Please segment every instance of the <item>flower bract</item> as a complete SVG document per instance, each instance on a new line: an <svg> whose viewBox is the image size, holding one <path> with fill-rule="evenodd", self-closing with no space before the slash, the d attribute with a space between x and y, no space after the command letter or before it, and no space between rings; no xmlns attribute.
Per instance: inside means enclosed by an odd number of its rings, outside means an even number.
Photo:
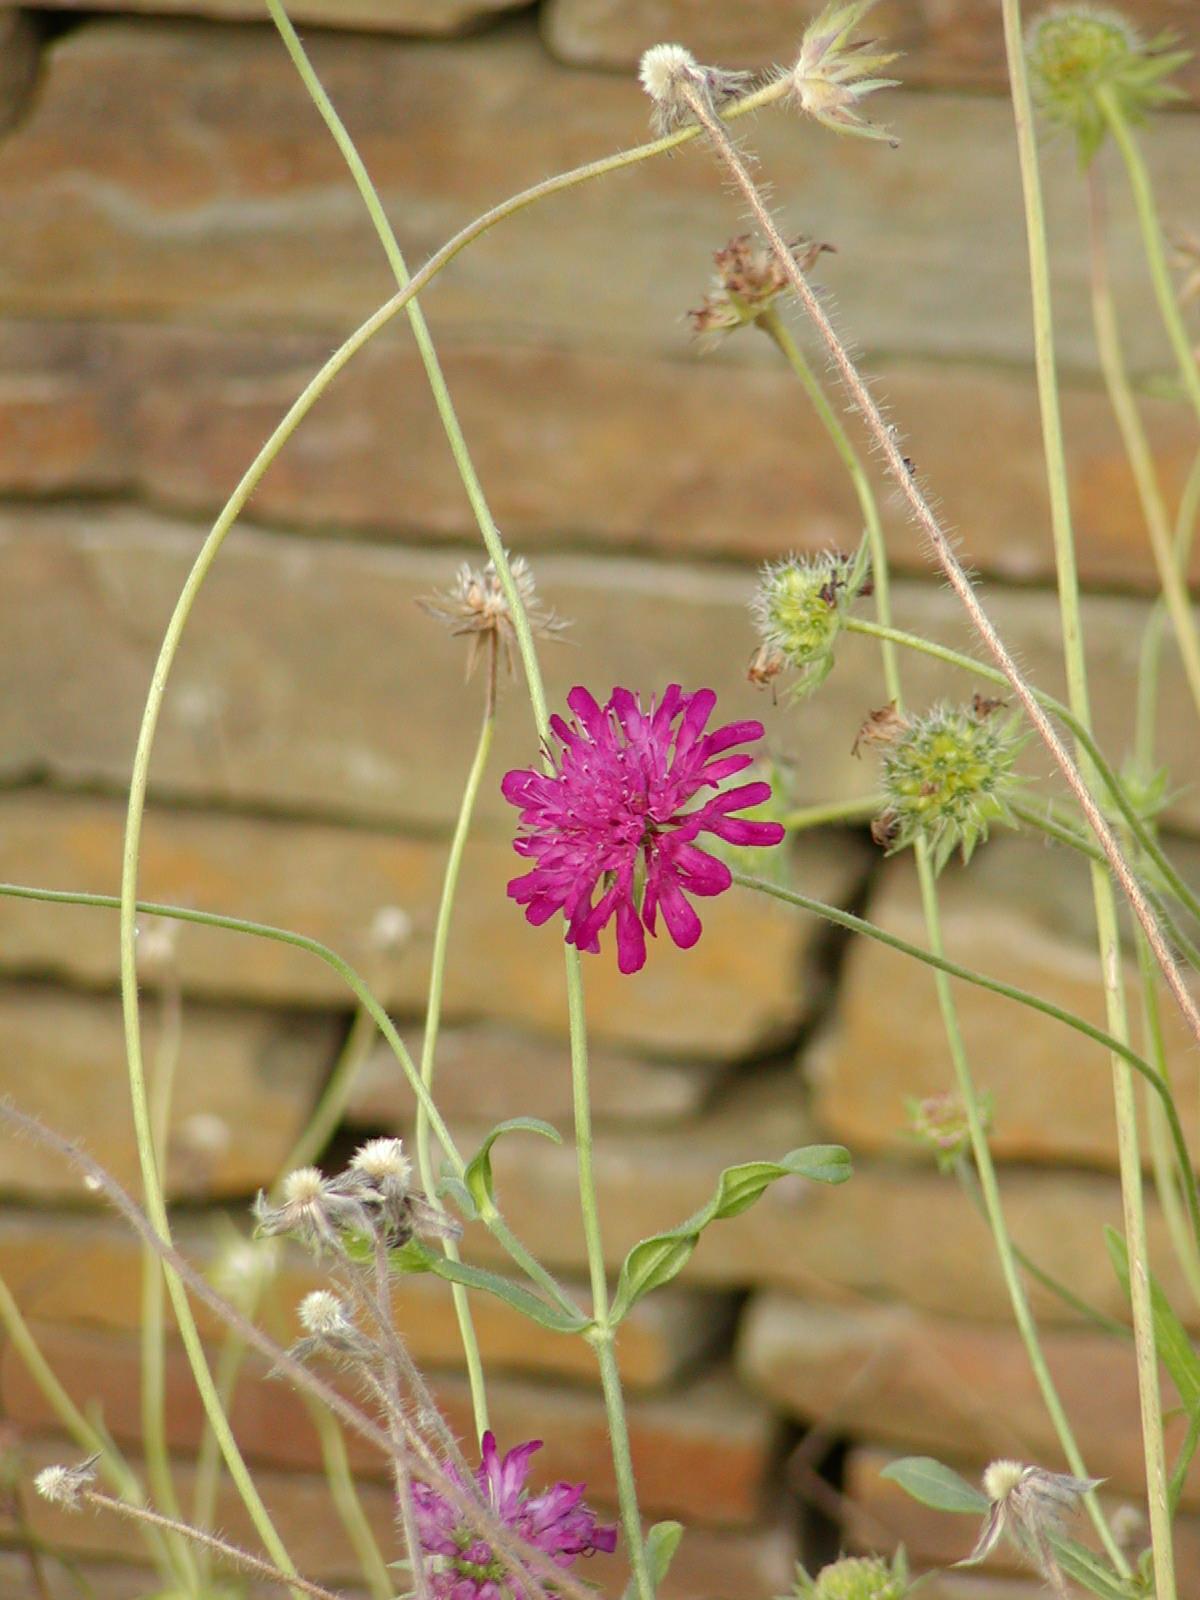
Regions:
<svg viewBox="0 0 1200 1600"><path fill-rule="evenodd" d="M501 785L506 799L519 808L522 829L513 847L532 863L530 872L509 882L508 894L524 907L528 922L540 926L561 910L567 925L566 940L581 950L598 952L600 932L615 918L619 969L626 974L641 969L646 955L645 932L656 933L659 910L675 945L689 949L701 935L701 922L688 897L716 896L732 884L730 868L698 847L696 840L704 832L735 845L775 845L785 836L779 823L745 819L734 814L768 800L771 786L761 780L726 789L725 781L750 766L753 756L730 751L764 735L761 722L738 721L704 733L717 699L711 688L687 693L673 684L645 710L634 692L617 687L603 708L583 686L572 689L567 700L574 720L552 717L551 729L558 746L550 773L529 769L508 772ZM706 789L714 792L689 810L688 805Z"/></svg>
<svg viewBox="0 0 1200 1600"><path fill-rule="evenodd" d="M585 1485L560 1482L538 1495L530 1495L526 1487L531 1457L542 1445L536 1440L516 1446L501 1457L491 1431L482 1436L481 1463L474 1475L474 1485L489 1513L519 1538L543 1551L558 1567L569 1568L579 1556L612 1552L616 1543L616 1528L598 1523L594 1513L583 1503ZM430 1589L436 1600L524 1600L525 1592L481 1532L448 1499L424 1483L413 1484L412 1499L421 1549L429 1564ZM446 1469L461 1484L457 1472Z"/></svg>

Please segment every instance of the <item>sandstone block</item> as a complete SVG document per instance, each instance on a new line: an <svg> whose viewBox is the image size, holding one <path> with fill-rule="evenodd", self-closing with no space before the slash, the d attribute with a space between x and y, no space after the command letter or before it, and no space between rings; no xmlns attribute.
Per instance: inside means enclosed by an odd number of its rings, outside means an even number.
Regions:
<svg viewBox="0 0 1200 1600"><path fill-rule="evenodd" d="M476 338L446 344L440 354L495 517L515 549L554 548L570 529L591 543L678 557L734 557L747 564L791 549L845 546L856 536L858 511L849 485L786 369L689 351L669 362L641 352L517 345ZM23 497L121 492L190 515L215 516L242 470L329 351L321 334L224 327L14 320L0 323L0 489ZM255 493L255 515L285 527L473 541L476 536L416 353L408 340L385 339L368 346L308 416ZM879 363L876 373L909 443L976 568L1025 581L1052 572L1052 559L1033 374L909 361ZM1072 382L1063 394L1081 575L1095 585L1148 588L1156 581L1123 452L1103 395L1090 383ZM1190 463L1194 439L1180 406L1146 398L1145 413L1160 476L1173 498ZM891 559L900 568L926 573L928 557L892 495L882 496ZM749 355L754 347L730 341L728 356ZM708 265L701 262L692 290L698 296Z"/></svg>
<svg viewBox="0 0 1200 1600"><path fill-rule="evenodd" d="M246 1194L271 1179L308 1117L335 1047L335 1027L325 1018L189 1005L183 1015L171 1126L168 1188L179 1196ZM138 1187L138 1166L128 1097L121 1011L118 1000L66 993L42 987L0 984L0 1090L24 1110L33 1113L70 1138L77 1139L126 1186ZM26 1195L83 1197L80 1176L49 1154L7 1132L0 1144L0 1185ZM145 1037L147 1073L154 1071L156 1030L154 1006L147 1006Z"/></svg>
<svg viewBox="0 0 1200 1600"><path fill-rule="evenodd" d="M1095 945L1089 946L1090 892L1083 858L1033 841L997 838L964 870L945 874L942 898L945 946L964 965L1031 991L1104 1027L1104 1004ZM908 959L862 940L849 953L838 1025L815 1051L811 1068L819 1117L827 1127L859 1149L907 1146L905 1099L946 1091L954 1082L936 1006L914 1004L914 996L930 993L932 984ZM1055 1021L974 987L955 985L968 1052L979 1083L995 1096L993 1147L1001 1157L1115 1166L1117 1158L1108 1059L1103 1048ZM925 943L924 926L912 863L898 859L888 866L871 918L914 942ZM1161 1010L1177 1101L1188 1138L1196 1137L1197 1065L1181 1018L1168 999ZM1130 1015L1139 1016L1137 971L1132 958L1128 964ZM1182 868L1188 877L1195 862L1185 851Z"/></svg>
<svg viewBox="0 0 1200 1600"><path fill-rule="evenodd" d="M735 8L714 0L547 0L542 13L543 34L555 55L573 65L631 70L646 48L665 39L681 38L700 59L732 67L761 67L764 63L793 61L803 27L821 6L778 0L744 0ZM904 53L897 72L908 85L982 87L1006 93L1008 80L999 14L983 0L884 0L871 19L871 32ZM1136 22L1147 38L1166 30L1189 32L1187 0L1139 0ZM1200 89L1193 61L1182 76L1195 97Z"/></svg>
<svg viewBox="0 0 1200 1600"><path fill-rule="evenodd" d="M426 1001L430 949L445 857L443 845L384 832L166 808L150 813L144 837L141 891L170 904L198 906L268 922L322 940L355 965L398 1016L421 1014ZM662 1117L706 1093L717 1060L747 1056L786 1038L825 1002L828 979L820 966L821 930L780 905L734 891L705 907L705 934L697 948L683 953L663 939L643 973L633 981L618 974L611 950L587 965L589 1019L613 1076L601 1089L597 1106L614 1112L619 1095L645 1089L644 1114ZM478 1100L469 1085L488 1065L484 1058L470 1072L445 1053L450 1105L465 1095L475 1112L503 1105L503 1116L563 1108L568 1080L560 1049L566 1026L559 930L529 930L504 889L517 864L508 842L485 834L466 853L444 998L447 1019L480 1017L537 1030L544 1043L491 1040L491 1064L503 1073ZM37 793L36 799L0 796L0 877L10 881L116 891L125 807L118 803ZM188 925L178 937L178 972L188 993L305 1005L348 1006L352 995L332 968L306 951L224 930ZM116 982L116 924L111 911L0 898L1 968L106 985ZM805 882L837 901L851 893L859 872L858 855L808 840L796 859ZM364 1078L364 1117L410 1104L397 1063L376 1058ZM376 916L390 906L406 914L413 932L407 943L390 956L371 938ZM630 1061L617 1045L666 1057L663 1067ZM419 1027L401 1025L411 1051L419 1046ZM532 1070L538 1062L558 1085L537 1083Z"/></svg>
<svg viewBox="0 0 1200 1600"><path fill-rule="evenodd" d="M1000 1456L1036 1461L1058 1471L1065 1468L1017 1331L929 1317L901 1305L852 1310L819 1306L769 1293L753 1300L741 1328L739 1364L743 1378L763 1396L801 1420L826 1422L842 1436L896 1446L896 1453L931 1454L981 1466ZM1100 1333L1046 1329L1042 1341L1046 1359L1090 1472L1107 1477L1116 1493L1137 1494L1144 1480L1136 1381L1131 1347ZM1180 1435L1178 1414L1168 1425L1168 1451L1174 1449ZM1200 1505L1200 1489L1185 1487L1182 1504ZM1175 1404L1168 1384L1163 1405Z"/></svg>
<svg viewBox="0 0 1200 1600"><path fill-rule="evenodd" d="M724 1372L714 1372L670 1396L632 1396L628 1407L632 1449L645 1513L731 1529L753 1525L761 1512L772 1467L775 1429L771 1414ZM613 1505L616 1493L603 1402L595 1390L495 1377L487 1388L494 1432L504 1445L541 1437L546 1444L538 1459L538 1477L588 1482L595 1503ZM101 1402L106 1425L119 1442L135 1444L140 1435L138 1342L128 1335L39 1327L43 1348L77 1400ZM246 1457L265 1472L286 1468L294 1482L320 1467L319 1445L302 1402L285 1384L264 1379L262 1362L249 1363L232 1410L233 1427ZM185 1460L197 1447L204 1416L180 1345L170 1344L167 1368L167 1429L170 1446ZM13 1420L31 1433L54 1426L51 1415L10 1348L0 1361L0 1371ZM437 1375L432 1385L437 1403L469 1456L473 1429L469 1395L464 1379ZM347 1439L358 1482L386 1484L388 1466L361 1441Z"/></svg>
<svg viewBox="0 0 1200 1600"><path fill-rule="evenodd" d="M490 20L530 4L530 0L296 0L288 5L288 14L294 23L320 27L435 36L455 35L484 25ZM80 0L47 0L47 5L61 10L114 11L201 17L218 21L262 23L264 10L252 0L98 0L98 4L81 5ZM12 4L15 0L0 0L0 5Z"/></svg>
<svg viewBox="0 0 1200 1600"><path fill-rule="evenodd" d="M140 1326L142 1256L133 1234L109 1217L12 1210L0 1223L0 1276L24 1313L62 1353L63 1370L70 1372L75 1360L73 1338L85 1355L90 1348L84 1328L129 1334ZM733 1302L727 1295L671 1290L643 1299L622 1326L618 1356L624 1382L633 1391L661 1390L690 1376L726 1343L732 1326ZM488 1371L596 1383L596 1362L584 1343L539 1328L494 1297L481 1294L472 1303L475 1326ZM429 1274L400 1279L395 1293L395 1314L413 1358L422 1368L455 1370L462 1366L460 1341L447 1284ZM286 1253L270 1294L272 1317L292 1338L301 1336L294 1312L302 1296L328 1281L317 1265L298 1251ZM233 1237L231 1220L223 1213L207 1219L180 1217L175 1238L188 1259L208 1270L220 1258ZM198 1304L197 1321L209 1337L221 1332L222 1323ZM581 1303L587 1304L586 1289L573 1284Z"/></svg>
<svg viewBox="0 0 1200 1600"><path fill-rule="evenodd" d="M0 152L0 225L11 244L0 266L0 309L32 316L183 317L342 329L358 321L392 292L384 257L345 169L272 31L113 21L85 27L54 44L36 107ZM1027 278L1011 112L1000 100L898 93L878 109L904 137L897 152L832 138L779 112L760 118L754 135L789 229L836 242L843 320L865 350L1016 362L1030 360ZM542 49L532 25L449 45L328 34L311 40L314 63L353 134L415 262L503 195L646 137L646 100L635 80L563 71ZM437 328L456 338L494 327L499 307L519 310L523 338L570 346L679 352L687 336L679 317L707 273L710 255L742 221L700 149L671 162L655 162L534 209L464 253L427 299ZM1147 371L1168 359L1127 207L1113 204L1114 268L1129 349ZM1096 369L1082 258L1064 250L1057 262L1058 339L1064 366ZM1187 118L1162 118L1148 147L1161 193L1187 192L1195 143ZM1084 194L1066 143L1046 154L1047 207L1066 239L1083 236Z"/></svg>

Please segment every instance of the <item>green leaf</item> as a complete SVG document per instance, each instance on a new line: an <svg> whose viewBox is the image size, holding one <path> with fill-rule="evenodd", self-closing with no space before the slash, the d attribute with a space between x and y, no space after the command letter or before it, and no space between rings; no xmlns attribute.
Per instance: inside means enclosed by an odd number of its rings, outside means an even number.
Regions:
<svg viewBox="0 0 1200 1600"><path fill-rule="evenodd" d="M822 1145L792 1150L778 1162L756 1161L727 1168L720 1174L715 1192L707 1204L675 1229L646 1238L631 1248L622 1266L612 1309L613 1320L618 1322L641 1297L675 1277L687 1262L705 1228L712 1222L734 1217L752 1206L771 1183L790 1175L828 1183L841 1183L851 1176L850 1154L842 1146Z"/></svg>
<svg viewBox="0 0 1200 1600"><path fill-rule="evenodd" d="M986 1515L989 1510L989 1503L985 1495L955 1471L933 1458L920 1456L897 1459L882 1470L881 1477L895 1482L917 1501L935 1509L961 1514Z"/></svg>
<svg viewBox="0 0 1200 1600"><path fill-rule="evenodd" d="M683 1525L673 1521L655 1523L648 1531L645 1540L645 1550L654 1589L664 1581L684 1533ZM623 1594L622 1600L635 1600L637 1593L636 1579L631 1579Z"/></svg>
<svg viewBox="0 0 1200 1600"><path fill-rule="evenodd" d="M479 1211L474 1199L464 1183L448 1172L442 1176L438 1183L437 1194L439 1198L449 1199L467 1222L478 1221Z"/></svg>
<svg viewBox="0 0 1200 1600"><path fill-rule="evenodd" d="M427 1269L443 1279L491 1294L541 1326L553 1331L568 1333L578 1333L589 1326L589 1320L581 1314L568 1312L547 1302L518 1283L495 1272L427 1252Z"/></svg>
<svg viewBox="0 0 1200 1600"><path fill-rule="evenodd" d="M474 1157L468 1163L463 1174L464 1183L480 1213L490 1210L494 1204L491 1150L497 1139L505 1133L522 1131L536 1133L558 1144L562 1144L562 1137L549 1122L534 1117L519 1117L500 1122L490 1130Z"/></svg>
<svg viewBox="0 0 1200 1600"><path fill-rule="evenodd" d="M1051 1533L1048 1537L1056 1559L1064 1574L1103 1600L1131 1600L1134 1590L1118 1578L1116 1574L1093 1553L1072 1539Z"/></svg>
<svg viewBox="0 0 1200 1600"><path fill-rule="evenodd" d="M1151 1274L1150 1283L1152 1314L1157 1352L1171 1377L1187 1415L1193 1421L1200 1419L1200 1360L1186 1332L1157 1280ZM1128 1254L1125 1239L1113 1228L1105 1228L1105 1238L1114 1269L1127 1297L1130 1291Z"/></svg>

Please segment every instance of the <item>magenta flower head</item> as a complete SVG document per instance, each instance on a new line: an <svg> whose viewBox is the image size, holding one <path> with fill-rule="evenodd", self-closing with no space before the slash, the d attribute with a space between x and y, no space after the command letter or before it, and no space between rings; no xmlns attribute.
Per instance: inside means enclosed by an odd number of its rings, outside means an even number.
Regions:
<svg viewBox="0 0 1200 1600"><path fill-rule="evenodd" d="M508 772L501 786L506 799L519 808L522 829L513 847L533 863L531 870L508 884L508 894L524 907L528 922L539 926L561 909L567 924L566 940L581 950L598 953L600 931L615 917L619 969L625 974L639 970L645 962L645 929L654 935L659 911L676 946L689 949L701 935L701 922L687 896L712 896L727 890L732 880L728 865L697 847L696 838L706 832L734 845L776 846L785 836L780 823L748 820L733 814L770 799L770 784L760 781L723 789L724 781L753 763L750 753L728 754L733 747L761 738L764 730L758 721L741 721L704 733L717 698L710 688L687 693L674 684L644 712L637 695L618 687L602 709L586 689L576 686L567 697L574 720L552 717L551 728L559 747L551 774L526 769ZM684 809L704 789L715 793L690 810Z"/></svg>
<svg viewBox="0 0 1200 1600"><path fill-rule="evenodd" d="M569 1568L579 1556L612 1552L616 1543L616 1528L598 1524L594 1514L582 1501L585 1486L560 1482L536 1497L529 1495L526 1488L530 1459L542 1444L536 1440L514 1447L501 1459L492 1432L483 1435L480 1466L474 1474L476 1487L489 1511L519 1538L541 1550L560 1567ZM477 1528L470 1525L447 1499L428 1485L417 1482L411 1491L421 1551L436 1564L429 1575L434 1600L524 1600L523 1589Z"/></svg>

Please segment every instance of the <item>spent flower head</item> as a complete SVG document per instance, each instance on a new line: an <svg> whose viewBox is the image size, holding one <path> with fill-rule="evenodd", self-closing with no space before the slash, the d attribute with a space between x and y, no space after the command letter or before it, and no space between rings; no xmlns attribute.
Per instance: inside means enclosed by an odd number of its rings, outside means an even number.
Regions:
<svg viewBox="0 0 1200 1600"><path fill-rule="evenodd" d="M447 627L452 636L467 636L469 647L466 671L469 678L477 666L485 646L496 652L502 647L511 673L514 667L514 645L516 636L509 602L493 562L489 561L481 570L462 562L449 588L418 599L418 606ZM508 563L534 637L554 638L571 625L539 602L533 572L524 558L516 556Z"/></svg>
<svg viewBox="0 0 1200 1600"><path fill-rule="evenodd" d="M566 941L581 950L598 953L600 933L615 916L619 968L624 974L640 970L646 958L645 931L655 936L659 909L674 944L689 949L701 935L701 922L687 896L716 896L731 887L731 869L696 845L702 832L736 845L775 845L785 836L779 823L748 820L733 814L768 801L771 787L763 781L724 788L726 781L752 764L752 755L727 752L764 735L761 722L741 721L704 733L717 699L711 688L687 693L674 684L644 710L637 694L618 686L603 707L580 685L567 695L573 721L554 715L550 725L560 750L547 753L553 770L511 770L501 783L505 798L519 809L521 832L513 848L533 863L530 872L508 883L508 892L535 926L562 912L567 924ZM686 809L705 789L715 793L690 810Z"/></svg>
<svg viewBox="0 0 1200 1600"><path fill-rule="evenodd" d="M1068 1519L1078 1510L1081 1499L1105 1480L1080 1478L1009 1460L996 1460L987 1467L982 1478L984 1492L991 1505L973 1552L956 1565L974 1565L984 1560L1004 1535L1037 1569L1041 1575L1065 1599L1067 1588L1053 1550L1053 1539L1062 1532Z"/></svg>
<svg viewBox="0 0 1200 1600"><path fill-rule="evenodd" d="M1112 114L1137 125L1152 109L1183 97L1182 91L1164 80L1188 60L1191 52L1171 48L1173 37L1163 33L1146 42L1120 12L1086 4L1056 6L1033 19L1026 33L1026 48L1033 98L1050 123L1075 135L1081 165L1087 166L1103 142Z"/></svg>
<svg viewBox="0 0 1200 1600"><path fill-rule="evenodd" d="M694 335L711 343L741 327L758 323L781 295L790 291L789 279L774 252L747 233L735 237L713 255L716 271L712 288L699 307L688 312ZM802 271L809 272L823 252L835 252L835 246L801 237L789 246Z"/></svg>
<svg viewBox="0 0 1200 1600"><path fill-rule="evenodd" d="M85 1492L91 1488L96 1478L95 1468L99 1458L98 1453L73 1466L51 1465L38 1472L34 1480L35 1489L40 1496L51 1503L72 1511L80 1509L82 1498Z"/></svg>
<svg viewBox="0 0 1200 1600"><path fill-rule="evenodd" d="M701 65L684 46L665 42L645 50L639 65L639 80L653 104L652 125L656 133L663 136L686 124L694 114L689 98L690 92L699 94L710 110L717 111L747 91L754 74Z"/></svg>
<svg viewBox="0 0 1200 1600"><path fill-rule="evenodd" d="M474 1485L491 1513L516 1536L543 1551L559 1567L567 1569L581 1556L612 1552L616 1543L616 1527L601 1525L583 1501L585 1485L560 1482L538 1495L530 1495L527 1487L530 1459L542 1444L536 1440L514 1447L501 1458L493 1434L488 1430L481 1441L481 1464L474 1474ZM492 1547L448 1499L423 1482L413 1484L412 1499L421 1549L427 1563L431 1592L436 1600L527 1600L524 1592ZM468 1487L452 1466L446 1472L462 1488Z"/></svg>
<svg viewBox="0 0 1200 1600"><path fill-rule="evenodd" d="M906 1102L909 1134L933 1154L939 1171L950 1172L970 1149L971 1137L967 1111L961 1096L955 1090L920 1098L909 1098ZM980 1097L980 1115L985 1134L990 1131L994 1106L993 1096L985 1092Z"/></svg>
<svg viewBox="0 0 1200 1600"><path fill-rule="evenodd" d="M872 92L897 85L896 79L879 76L880 70L896 59L898 52L879 48L878 40L850 38L877 0L834 0L806 28L797 61L788 73L792 93L801 110L835 132L882 140L895 147L899 142L885 129L872 124L859 113L859 102Z"/></svg>
<svg viewBox="0 0 1200 1600"><path fill-rule="evenodd" d="M890 707L869 716L856 741L856 748L864 742L878 744L882 752L881 784L886 807L872 826L872 836L892 854L923 837L931 851L935 870L940 871L957 848L966 863L993 823L1017 826L1010 807L1022 785L1013 768L1023 742L1017 715L997 717L998 703L977 696L970 706L935 705L921 717L905 717Z"/></svg>
<svg viewBox="0 0 1200 1600"><path fill-rule="evenodd" d="M826 679L834 664L834 646L851 603L869 590L864 556L849 557L837 552L824 552L809 556L793 555L764 565L750 603L751 614L762 642L763 658L753 663L751 676L780 661L797 675L792 691L794 695L808 695Z"/></svg>
<svg viewBox="0 0 1200 1600"><path fill-rule="evenodd" d="M909 1591L906 1566L902 1555L898 1555L892 1565L877 1557L844 1557L822 1569L813 1580L802 1574L796 1591L801 1600L904 1600Z"/></svg>

